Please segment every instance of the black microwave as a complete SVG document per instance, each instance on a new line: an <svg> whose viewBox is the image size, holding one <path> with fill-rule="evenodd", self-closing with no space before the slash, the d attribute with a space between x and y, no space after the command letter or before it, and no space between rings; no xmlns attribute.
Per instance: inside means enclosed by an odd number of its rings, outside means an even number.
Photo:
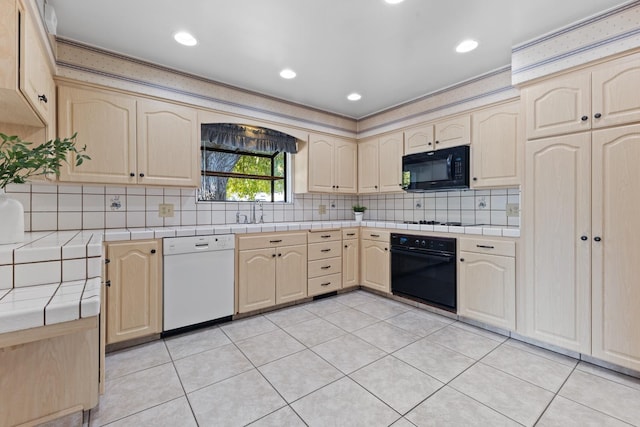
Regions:
<svg viewBox="0 0 640 427"><path fill-rule="evenodd" d="M469 177L470 147L466 145L433 151L406 155L402 159L402 188L407 191L420 192L433 190L460 189L469 188Z"/></svg>

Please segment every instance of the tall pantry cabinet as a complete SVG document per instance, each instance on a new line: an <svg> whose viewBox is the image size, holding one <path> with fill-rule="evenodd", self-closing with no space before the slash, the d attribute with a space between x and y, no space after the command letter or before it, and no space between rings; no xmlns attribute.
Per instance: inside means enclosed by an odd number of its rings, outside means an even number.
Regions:
<svg viewBox="0 0 640 427"><path fill-rule="evenodd" d="M637 242L640 232L640 222L636 217L640 209L640 71L640 55L634 55L554 79L547 80L526 88L522 91L527 119L527 141L525 151L525 176L523 186L524 296L520 302L524 313L521 332L531 337L635 370L640 370L640 281L640 246Z"/></svg>

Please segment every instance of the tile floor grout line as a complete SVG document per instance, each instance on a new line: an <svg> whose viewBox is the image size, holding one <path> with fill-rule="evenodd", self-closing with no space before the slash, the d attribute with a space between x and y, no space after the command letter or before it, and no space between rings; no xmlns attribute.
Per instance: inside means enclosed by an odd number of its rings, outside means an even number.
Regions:
<svg viewBox="0 0 640 427"><path fill-rule="evenodd" d="M533 346L537 349L553 353L557 355L572 359L580 362L581 360L555 351L540 347L534 345L518 339L511 336L510 335L506 341L510 341L511 340L515 342L523 344L527 346ZM526 348L518 348L509 344L506 345L526 352L555 362L560 363L566 366L570 366L569 364L563 363L541 354L537 353L531 349Z"/></svg>
<svg viewBox="0 0 640 427"><path fill-rule="evenodd" d="M199 425L198 420L187 393L182 379L179 373L165 339L163 338L162 340L166 350L169 355L175 373L177 377L184 394L183 396L186 400L194 420L197 426Z"/></svg>
<svg viewBox="0 0 640 427"><path fill-rule="evenodd" d="M545 407L543 411L540 414L534 423L533 426L537 425L538 423L544 415L552 403L556 398L559 394L561 389L562 389L576 369L577 365L577 362L576 364L573 368L569 374L565 379L552 398Z"/></svg>

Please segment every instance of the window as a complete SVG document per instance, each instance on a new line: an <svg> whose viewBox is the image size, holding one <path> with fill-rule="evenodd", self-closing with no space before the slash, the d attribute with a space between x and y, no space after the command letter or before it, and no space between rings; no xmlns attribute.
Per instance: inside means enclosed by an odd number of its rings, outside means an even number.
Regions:
<svg viewBox="0 0 640 427"><path fill-rule="evenodd" d="M229 124L202 125L201 155L202 161L201 169L202 173L201 186L198 196L199 201L240 201L261 200L273 202L286 202L288 191L287 179L290 160L290 152L295 152L295 138L274 130Z"/></svg>

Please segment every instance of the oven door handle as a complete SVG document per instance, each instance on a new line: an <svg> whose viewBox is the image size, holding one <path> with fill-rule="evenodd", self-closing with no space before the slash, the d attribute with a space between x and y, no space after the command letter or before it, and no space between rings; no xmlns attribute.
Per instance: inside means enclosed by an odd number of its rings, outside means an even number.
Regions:
<svg viewBox="0 0 640 427"><path fill-rule="evenodd" d="M438 259L447 262L449 262L456 257L452 254L448 254L429 252L422 249L414 248L398 248L391 246L391 253L402 254L408 254L421 256L425 258Z"/></svg>

